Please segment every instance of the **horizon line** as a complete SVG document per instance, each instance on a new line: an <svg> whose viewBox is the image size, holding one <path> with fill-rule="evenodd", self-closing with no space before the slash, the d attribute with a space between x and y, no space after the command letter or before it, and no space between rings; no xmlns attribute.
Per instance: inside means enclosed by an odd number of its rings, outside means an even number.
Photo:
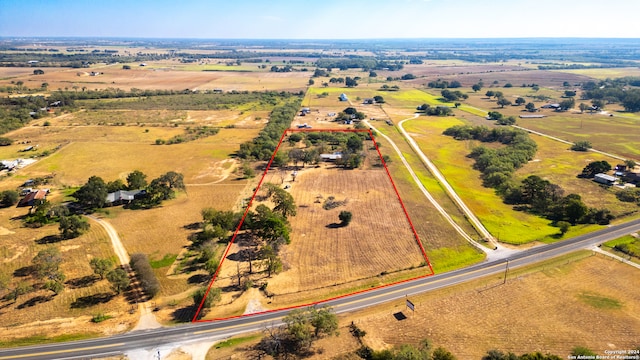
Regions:
<svg viewBox="0 0 640 360"><path fill-rule="evenodd" d="M640 40L640 37L605 37L583 36L552 36L530 37L525 36L503 37L379 37L357 38L280 38L276 37L272 38L257 38L245 37L239 38L229 37L225 38L205 37L156 37L134 36L103 36L61 35L0 35L0 39L11 39L15 40L22 39L114 39L122 40L124 39L137 40L198 40L202 41L211 40L221 41L219 40L248 41L365 41L388 40L411 40L415 41L424 40L551 40L570 39L587 40L591 39L604 40L608 39L631 40Z"/></svg>

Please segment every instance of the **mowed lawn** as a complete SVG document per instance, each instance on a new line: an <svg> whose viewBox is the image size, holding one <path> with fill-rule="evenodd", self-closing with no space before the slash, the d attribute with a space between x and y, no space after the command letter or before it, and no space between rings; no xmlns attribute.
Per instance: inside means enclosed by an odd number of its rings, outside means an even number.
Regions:
<svg viewBox="0 0 640 360"><path fill-rule="evenodd" d="M458 141L441 134L448 127L464 124L461 120L451 117L421 117L416 120L411 120L404 123L404 127L414 138L425 154L432 160L455 190L478 217L489 231L503 242L515 244L521 244L536 241L550 241L552 235L558 233L557 228L552 227L548 220L522 212L513 211L512 206L504 204L501 199L492 189L483 187L479 172L472 169L473 160L466 156L478 142Z"/></svg>

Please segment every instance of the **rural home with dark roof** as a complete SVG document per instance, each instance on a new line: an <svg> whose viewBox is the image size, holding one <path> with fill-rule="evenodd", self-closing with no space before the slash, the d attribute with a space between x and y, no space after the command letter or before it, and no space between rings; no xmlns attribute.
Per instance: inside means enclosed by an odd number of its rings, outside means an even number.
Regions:
<svg viewBox="0 0 640 360"><path fill-rule="evenodd" d="M43 190L39 190L33 191L29 193L23 198L19 201L16 207L22 207L33 206L37 205L38 201L41 200L46 200L46 196L49 192L48 188Z"/></svg>

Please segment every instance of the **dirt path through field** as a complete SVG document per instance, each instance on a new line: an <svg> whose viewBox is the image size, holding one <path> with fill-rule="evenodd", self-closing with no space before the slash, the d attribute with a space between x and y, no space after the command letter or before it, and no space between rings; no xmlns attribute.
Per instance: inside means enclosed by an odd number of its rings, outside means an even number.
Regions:
<svg viewBox="0 0 640 360"><path fill-rule="evenodd" d="M405 122L417 118L417 113L414 117L400 121L398 127L400 131L414 151L429 170L438 180L452 199L464 213L467 219L471 222L474 227L487 241L491 243L494 248L493 252L487 252L488 259L493 260L507 257L517 251L502 246L488 230L484 226L481 222L462 200L433 163L429 160L419 147L413 138L406 131L402 125Z"/></svg>
<svg viewBox="0 0 640 360"><path fill-rule="evenodd" d="M383 137L390 143L395 150L416 184L428 200L459 234L464 238L472 245L478 249L488 254L491 253L489 249L476 242L470 235L466 233L462 227L456 223L441 205L437 202L420 181L413 169L393 140L379 131L368 122L365 119L364 123Z"/></svg>
<svg viewBox="0 0 640 360"><path fill-rule="evenodd" d="M115 252L118 257L120 264L121 265L128 269L130 260L128 253L124 247L115 228L105 220L92 215L85 215L89 218L93 220L103 227L108 234ZM151 303L149 302L145 302L143 303L138 303L138 306L140 314L140 319L134 330L138 330L158 328L162 326L157 320L152 310Z"/></svg>

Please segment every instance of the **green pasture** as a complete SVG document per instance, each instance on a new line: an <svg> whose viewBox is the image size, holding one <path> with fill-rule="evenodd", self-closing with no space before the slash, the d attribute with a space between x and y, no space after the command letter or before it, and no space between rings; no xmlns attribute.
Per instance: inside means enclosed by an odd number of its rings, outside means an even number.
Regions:
<svg viewBox="0 0 640 360"><path fill-rule="evenodd" d="M512 206L503 203L501 198L497 195L493 189L483 187L479 172L472 169L473 160L465 157L476 144L468 141L458 141L442 135L442 131L449 127L463 122L452 117L423 120L409 121L404 124L406 131L422 135L413 137L425 154L430 158L443 174L454 189L478 217L487 229L502 242L514 244L521 244L537 241L551 242L555 240L558 229L550 225L550 221L524 212L514 211Z"/></svg>
<svg viewBox="0 0 640 360"><path fill-rule="evenodd" d="M533 174L537 175L561 187L566 195L573 193L581 195L582 199L588 206L598 208L607 208L615 215L628 214L638 210L637 204L620 202L616 197L617 188L605 187L590 180L577 177L585 166L594 161L607 161L613 166L620 161L607 156L592 152L577 152L569 149L569 145L536 135L529 135L537 142L538 148L535 159L516 171L515 177L521 180Z"/></svg>
<svg viewBox="0 0 640 360"><path fill-rule="evenodd" d="M569 141L574 142L584 140L591 142L593 148L627 158L640 160L640 149L637 145L640 126L640 117L636 114L630 114L623 116L605 116L597 114L585 113L581 114L565 115L553 115L540 119L518 119L516 123L520 126Z"/></svg>
<svg viewBox="0 0 640 360"><path fill-rule="evenodd" d="M561 72L588 76L597 79L617 78L621 77L630 76L640 76L640 69L636 67L632 68L605 68L581 69L551 70L557 72Z"/></svg>
<svg viewBox="0 0 640 360"><path fill-rule="evenodd" d="M431 263L435 273L441 273L465 267L481 261L485 258L485 254L477 250L470 245L454 248L440 248L431 250L427 250L427 254Z"/></svg>
<svg viewBox="0 0 640 360"><path fill-rule="evenodd" d="M640 243L639 239L631 235L626 235L617 239L611 240L604 243L603 242L603 246L611 248L615 247L617 245L628 244L632 244L637 242Z"/></svg>

